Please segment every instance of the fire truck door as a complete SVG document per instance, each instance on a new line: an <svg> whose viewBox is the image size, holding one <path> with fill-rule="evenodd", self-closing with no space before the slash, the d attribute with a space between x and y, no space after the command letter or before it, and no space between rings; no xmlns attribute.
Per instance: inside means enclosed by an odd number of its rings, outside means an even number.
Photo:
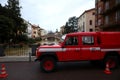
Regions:
<svg viewBox="0 0 120 80"><path fill-rule="evenodd" d="M69 60L73 61L71 60L79 60L80 58L80 48L78 44L79 44L78 40L79 41L77 36L71 36L69 37L68 37L65 43L65 47L64 47L66 50L64 54L64 56L67 61Z"/></svg>
<svg viewBox="0 0 120 80"><path fill-rule="evenodd" d="M99 56L100 51L100 47L96 46L95 45L95 40L94 36L82 36L81 40L82 38L81 42L82 40L81 54L81 59L84 60L91 60L89 59L93 60L98 58L97 57Z"/></svg>

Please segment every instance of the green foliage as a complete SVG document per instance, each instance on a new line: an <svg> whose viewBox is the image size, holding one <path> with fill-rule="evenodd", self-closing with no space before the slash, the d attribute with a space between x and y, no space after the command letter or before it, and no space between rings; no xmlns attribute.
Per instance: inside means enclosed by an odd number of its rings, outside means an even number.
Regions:
<svg viewBox="0 0 120 80"><path fill-rule="evenodd" d="M32 44L36 42L35 39L31 38L29 38L28 41L29 44Z"/></svg>
<svg viewBox="0 0 120 80"><path fill-rule="evenodd" d="M12 14L10 15L13 16L13 18L20 17L21 17L20 10L21 7L19 5L19 0L8 0L7 3L8 1L8 5L5 6L9 9L10 9Z"/></svg>
<svg viewBox="0 0 120 80"><path fill-rule="evenodd" d="M28 42L26 43L31 44L33 44L41 41L41 38L33 38L35 39L31 38L28 38Z"/></svg>
<svg viewBox="0 0 120 80"><path fill-rule="evenodd" d="M27 43L28 39L27 35L21 34L23 35L19 35L16 37L17 39L18 44L20 42Z"/></svg>
<svg viewBox="0 0 120 80"><path fill-rule="evenodd" d="M77 24L78 20L75 16L70 18L69 17L68 23L67 21L64 29L65 30L64 33L65 34L73 32L77 32L78 31L78 27Z"/></svg>
<svg viewBox="0 0 120 80"><path fill-rule="evenodd" d="M4 16L5 15L0 15L0 43L4 43L9 42L10 39L12 35L11 32L12 34L12 30L14 25L11 18L10 20L9 18Z"/></svg>
<svg viewBox="0 0 120 80"><path fill-rule="evenodd" d="M19 40L17 38L18 36L22 35L24 35L22 34L26 32L26 28L27 28L25 23L24 25L24 22L22 18L21 19L20 9L21 7L19 5L19 0L8 0L8 5L6 5L7 9L10 9L11 10L10 15L10 19L11 17L14 21L13 20L15 27L14 25L13 32L13 38L14 42L18 42Z"/></svg>
<svg viewBox="0 0 120 80"><path fill-rule="evenodd" d="M39 42L40 41L43 39L39 38L35 38L35 41Z"/></svg>
<svg viewBox="0 0 120 80"><path fill-rule="evenodd" d="M16 43L20 42L24 40L27 41L27 37L23 34L26 33L27 26L24 22L24 21L21 17L20 11L21 7L19 5L19 0L8 0L8 5L5 5L4 7L0 5L0 33L1 31L0 37L0 41L1 43L6 42L10 42L8 41L12 40L12 42Z"/></svg>

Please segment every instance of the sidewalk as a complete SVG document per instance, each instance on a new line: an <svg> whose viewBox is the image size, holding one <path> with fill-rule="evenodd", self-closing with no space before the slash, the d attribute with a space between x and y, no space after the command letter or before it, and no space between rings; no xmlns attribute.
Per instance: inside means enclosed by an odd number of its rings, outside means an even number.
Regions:
<svg viewBox="0 0 120 80"><path fill-rule="evenodd" d="M16 61L14 62L19 61L34 61L35 60L35 56L30 56L32 57L26 56L3 56L5 57L0 57L0 62L12 62Z"/></svg>

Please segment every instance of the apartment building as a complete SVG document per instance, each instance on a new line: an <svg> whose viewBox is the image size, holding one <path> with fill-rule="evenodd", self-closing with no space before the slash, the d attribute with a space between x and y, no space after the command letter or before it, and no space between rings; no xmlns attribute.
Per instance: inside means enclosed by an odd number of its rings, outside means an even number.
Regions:
<svg viewBox="0 0 120 80"><path fill-rule="evenodd" d="M86 32L91 32L95 31L95 8L91 8L93 9L86 10L86 11L82 13L83 14L79 16L78 19L78 28L79 30L77 31Z"/></svg>
<svg viewBox="0 0 120 80"><path fill-rule="evenodd" d="M120 0L95 0L95 5L96 11L95 22L96 30L103 31L120 31Z"/></svg>
<svg viewBox="0 0 120 80"><path fill-rule="evenodd" d="M24 23L27 25L26 34L28 37L28 38L32 38L32 24L28 22L30 21L26 21L24 18Z"/></svg>
<svg viewBox="0 0 120 80"><path fill-rule="evenodd" d="M41 33L41 37L46 35L47 33L47 31L42 28L40 28Z"/></svg>
<svg viewBox="0 0 120 80"><path fill-rule="evenodd" d="M41 35L40 27L36 25L32 25L32 38L39 38Z"/></svg>

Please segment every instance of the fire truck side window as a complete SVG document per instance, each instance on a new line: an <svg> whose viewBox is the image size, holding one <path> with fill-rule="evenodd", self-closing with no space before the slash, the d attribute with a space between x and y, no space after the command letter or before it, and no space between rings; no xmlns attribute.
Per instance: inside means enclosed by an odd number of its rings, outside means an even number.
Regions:
<svg viewBox="0 0 120 80"><path fill-rule="evenodd" d="M82 44L85 45L93 45L94 43L94 37L92 36L83 36L82 39Z"/></svg>
<svg viewBox="0 0 120 80"><path fill-rule="evenodd" d="M65 45L78 45L78 38L76 37L68 37L68 38L65 43Z"/></svg>

